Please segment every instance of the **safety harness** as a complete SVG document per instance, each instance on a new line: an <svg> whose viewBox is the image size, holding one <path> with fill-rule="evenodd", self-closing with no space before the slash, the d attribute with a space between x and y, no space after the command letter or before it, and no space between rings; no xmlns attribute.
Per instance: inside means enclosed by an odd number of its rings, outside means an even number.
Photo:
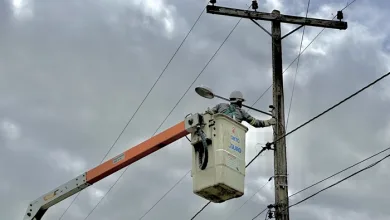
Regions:
<svg viewBox="0 0 390 220"><path fill-rule="evenodd" d="M229 108L223 111L222 112L222 113L227 115L234 119L235 121L236 113L235 115L236 111L236 110L234 106L231 105L233 104L229 104Z"/></svg>

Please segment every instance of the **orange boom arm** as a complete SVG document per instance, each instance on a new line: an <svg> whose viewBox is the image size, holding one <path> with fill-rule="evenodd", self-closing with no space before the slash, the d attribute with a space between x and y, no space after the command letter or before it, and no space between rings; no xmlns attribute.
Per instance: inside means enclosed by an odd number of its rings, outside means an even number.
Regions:
<svg viewBox="0 0 390 220"><path fill-rule="evenodd" d="M98 166L86 172L86 183L93 184L110 175L123 168L156 151L185 136L190 133L185 129L185 123L182 121L174 126L143 142L126 151Z"/></svg>
<svg viewBox="0 0 390 220"><path fill-rule="evenodd" d="M23 220L41 220L43 216L50 207L81 191L91 185L101 180L127 166L139 160L189 134L201 123L202 117L198 113L192 116L160 133L107 161L80 175L30 203Z"/></svg>

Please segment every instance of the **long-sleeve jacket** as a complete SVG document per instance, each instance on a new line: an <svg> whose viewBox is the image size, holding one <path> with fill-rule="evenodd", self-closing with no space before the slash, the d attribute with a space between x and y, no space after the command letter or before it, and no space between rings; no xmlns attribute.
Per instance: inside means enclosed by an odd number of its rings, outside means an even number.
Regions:
<svg viewBox="0 0 390 220"><path fill-rule="evenodd" d="M245 121L254 127L258 128L261 127L266 127L264 122L263 120L259 120L253 117L244 110L242 109L237 105L235 104L222 103L218 104L210 110L214 113L222 113L234 119L238 122L240 123L243 121Z"/></svg>

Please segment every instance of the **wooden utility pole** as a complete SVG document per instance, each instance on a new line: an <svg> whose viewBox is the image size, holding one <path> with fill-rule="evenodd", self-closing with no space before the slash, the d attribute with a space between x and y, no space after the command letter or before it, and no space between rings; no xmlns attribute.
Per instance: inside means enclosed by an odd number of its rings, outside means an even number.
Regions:
<svg viewBox="0 0 390 220"><path fill-rule="evenodd" d="M274 127L274 173L275 195L275 204L268 207L275 207L275 216L276 220L289 220L289 209L287 171L286 142L284 137L285 135L285 123L284 104L282 55L282 39L288 36L305 25L310 26L336 29L343 30L347 29L347 23L340 20L343 18L342 11L337 12L337 17L340 21L327 20L286 15L280 14L280 12L274 9L272 13L258 12L255 10L258 8L257 1L252 1L252 8L254 11L215 6L216 1L210 1L211 5L207 5L207 13L220 15L231 16L250 19L258 26L272 37L272 55L273 77L273 114L276 119L277 123ZM281 23L296 24L300 26L284 36L281 36ZM254 20L264 20L272 22L272 28L271 33Z"/></svg>

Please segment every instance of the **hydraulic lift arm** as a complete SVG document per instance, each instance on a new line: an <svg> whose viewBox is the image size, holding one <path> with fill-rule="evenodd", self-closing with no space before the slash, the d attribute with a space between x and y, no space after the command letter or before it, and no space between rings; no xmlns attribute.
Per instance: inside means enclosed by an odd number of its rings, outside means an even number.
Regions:
<svg viewBox="0 0 390 220"><path fill-rule="evenodd" d="M127 166L172 143L191 133L193 131L201 126L203 117L199 114L195 114L190 117L186 117L186 119L162 132L122 153L80 175L30 203L24 216L24 220L41 220L43 216L50 207L81 191L99 181Z"/></svg>

